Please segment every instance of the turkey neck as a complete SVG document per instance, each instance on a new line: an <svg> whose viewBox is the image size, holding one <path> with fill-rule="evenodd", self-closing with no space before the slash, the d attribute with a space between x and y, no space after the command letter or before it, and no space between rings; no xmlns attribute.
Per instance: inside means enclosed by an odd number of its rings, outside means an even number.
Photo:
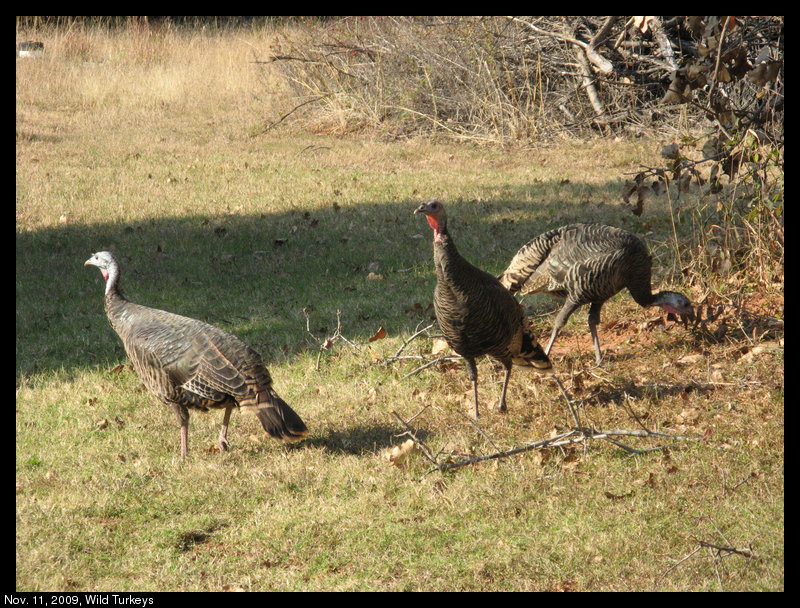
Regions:
<svg viewBox="0 0 800 608"><path fill-rule="evenodd" d="M651 286L651 263L650 256L645 252L642 261L638 264L633 264L629 265L629 271L631 275L628 280L627 286L632 297L637 304L643 307L647 307L652 306L660 294L653 294Z"/></svg>
<svg viewBox="0 0 800 608"><path fill-rule="evenodd" d="M473 266L462 257L448 232L446 227L442 227L439 231L435 233L433 242L435 267L438 280L458 283L462 274L469 271Z"/></svg>
<svg viewBox="0 0 800 608"><path fill-rule="evenodd" d="M125 316L124 307L129 302L122 293L118 285L119 275L118 269L111 268L108 275L104 300L105 308L106 313L113 328L118 332L123 328Z"/></svg>

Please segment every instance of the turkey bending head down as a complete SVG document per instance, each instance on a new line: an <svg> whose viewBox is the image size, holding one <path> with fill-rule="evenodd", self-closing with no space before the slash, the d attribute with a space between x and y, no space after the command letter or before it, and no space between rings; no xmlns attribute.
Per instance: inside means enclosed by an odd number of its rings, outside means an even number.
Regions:
<svg viewBox="0 0 800 608"><path fill-rule="evenodd" d="M542 292L567 299L557 317L545 352L549 354L559 332L575 309L585 304L590 304L588 320L598 367L602 361L597 328L603 303L626 287L639 306L659 306L666 312L690 320L694 320L694 310L688 298L682 294L671 291L663 291L653 294L651 287L651 257L644 242L637 236L619 228L598 224L570 224L547 232L531 240L517 252L504 272L499 278L501 283L513 293L525 294Z"/></svg>
<svg viewBox="0 0 800 608"><path fill-rule="evenodd" d="M299 441L307 435L307 429L301 418L275 393L270 375L259 354L233 335L201 321L133 303L124 297L119 288L120 265L110 252L97 252L85 264L99 267L106 282L105 295L105 311L112 327L120 337L135 371L147 389L163 402L173 408L181 428L181 455L184 459L188 452L188 433L189 409L194 408L206 411L211 408L225 409L218 444L222 451L228 448L227 429L232 409L237 406L256 415L267 433L274 438L287 441Z"/></svg>
<svg viewBox="0 0 800 608"><path fill-rule="evenodd" d="M433 231L433 254L437 281L434 293L434 308L438 323L449 346L465 360L473 389L475 419L479 416L478 402L476 358L487 354L503 364L505 373L498 409L502 412L506 411L506 393L513 363L543 371L552 367L549 359L533 335L529 322L521 306L494 276L470 264L459 253L449 233L444 205L436 200L419 206L414 212L424 214Z"/></svg>

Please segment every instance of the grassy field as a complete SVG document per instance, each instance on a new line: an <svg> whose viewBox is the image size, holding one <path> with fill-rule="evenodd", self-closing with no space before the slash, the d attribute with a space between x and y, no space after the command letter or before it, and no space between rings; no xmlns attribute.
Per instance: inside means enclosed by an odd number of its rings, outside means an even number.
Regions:
<svg viewBox="0 0 800 608"><path fill-rule="evenodd" d="M146 33L127 31L117 34L58 30L45 35L46 57L16 62L16 590L36 590L442 590L502 591L784 590L783 279L765 287L740 278L703 277L683 280L671 230L676 217L680 243L690 229L688 213L676 214L666 196L648 202L640 218L620 203L624 174L657 162L661 140L567 141L504 150L443 142L302 134L261 128L283 114L280 82L249 60L276 32ZM470 387L463 364L447 362L403 378L433 354L428 334L411 341L403 353L426 359L391 360L416 330L432 322L433 273L429 227L412 209L433 197L447 202L452 232L464 257L491 272L500 272L518 247L543 230L572 221L600 221L650 235L658 288L674 288L720 312L703 330L665 322L621 293L604 308L600 335L607 363L595 370L584 308L574 315L553 351L556 373L587 424L604 429L651 429L698 440L624 439L638 449L668 445L666 449L635 455L600 439L569 448L534 451L441 473L417 450L401 467L388 464L386 451L407 439L392 412L412 421L416 434L441 460L496 452L548 437L572 425L560 387L550 379L515 369L504 417L489 410L499 393L502 371L488 359L479 363L483 412L479 428L469 421ZM255 419L234 412L226 454L213 451L221 412L192 415L189 459L179 460L179 435L172 412L144 391L104 315L100 273L82 265L92 252L107 249L119 254L124 293L136 302L205 320L238 335L265 356L279 393L309 424L309 439L288 447L266 438ZM544 297L525 299L544 341L559 302ZM368 341L383 326L387 337ZM325 352L319 345L341 335Z"/></svg>

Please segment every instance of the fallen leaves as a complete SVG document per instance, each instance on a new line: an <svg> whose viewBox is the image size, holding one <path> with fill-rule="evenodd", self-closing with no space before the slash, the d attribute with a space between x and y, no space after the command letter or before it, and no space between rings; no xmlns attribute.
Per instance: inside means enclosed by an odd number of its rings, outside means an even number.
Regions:
<svg viewBox="0 0 800 608"><path fill-rule="evenodd" d="M372 342L385 338L387 336L387 332L383 326L380 326L376 333L369 337L367 341Z"/></svg>
<svg viewBox="0 0 800 608"><path fill-rule="evenodd" d="M99 420L94 424L98 430L105 430L110 424L109 420L104 418L104 419ZM125 427L125 420L118 416L114 418L113 422L115 422L119 428Z"/></svg>
<svg viewBox="0 0 800 608"><path fill-rule="evenodd" d="M696 424L700 418L702 413L698 407L690 406L691 407L684 408L676 418L676 420L679 424L692 425Z"/></svg>
<svg viewBox="0 0 800 608"><path fill-rule="evenodd" d="M698 353L686 355L677 360L676 363L679 365L690 365L701 361L705 359L705 355Z"/></svg>
<svg viewBox="0 0 800 608"><path fill-rule="evenodd" d="M448 351L450 348L448 344L445 339L439 338L433 340L431 351L431 355L439 355Z"/></svg>
<svg viewBox="0 0 800 608"><path fill-rule="evenodd" d="M404 442L385 451L383 455L384 459L391 465L399 467L405 465L409 456L416 450L416 443L411 439L409 439Z"/></svg>
<svg viewBox="0 0 800 608"><path fill-rule="evenodd" d="M772 352L776 352L783 349L783 339L764 343L751 348L738 358L737 363L749 363L753 361L753 359L761 355Z"/></svg>

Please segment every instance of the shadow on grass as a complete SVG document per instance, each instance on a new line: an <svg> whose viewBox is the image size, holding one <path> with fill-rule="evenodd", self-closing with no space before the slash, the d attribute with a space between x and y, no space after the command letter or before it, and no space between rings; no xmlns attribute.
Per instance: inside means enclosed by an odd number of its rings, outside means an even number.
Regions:
<svg viewBox="0 0 800 608"><path fill-rule="evenodd" d="M398 426L378 425L370 426L355 426L337 431L332 431L324 435L314 435L298 445L321 448L332 453L340 453L357 455L374 454L398 444L402 441L397 436L403 431ZM420 440L424 438L425 433L421 432Z"/></svg>
<svg viewBox="0 0 800 608"><path fill-rule="evenodd" d="M594 403L606 406L613 404L625 404L632 400L647 400L655 402L678 395L685 396L693 393L707 396L715 390L713 385L694 382L680 383L666 383L638 384L626 382L619 385L605 387L593 393L590 403Z"/></svg>
<svg viewBox="0 0 800 608"><path fill-rule="evenodd" d="M82 266L91 253L101 250L114 251L121 263L121 287L128 298L137 303L201 319L236 334L264 355L267 362L319 347L308 334L324 337L335 330L339 310L343 336L362 343L382 325L392 335L407 333L426 318L435 282L431 258L430 231L426 223L412 213L419 201L332 204L328 207L251 215L225 215L154 219L140 222L81 225L66 224L35 231L16 232L16 367L17 375L109 365L125 359L124 349L104 318L102 279L96 269ZM501 271L519 247L532 237L555 226L576 221L602 221L638 230L638 220L613 203L608 193L579 205L556 200L523 203L510 192L504 200L449 202L451 230L462 254L474 264L494 273ZM562 188L580 188L574 183Z"/></svg>

